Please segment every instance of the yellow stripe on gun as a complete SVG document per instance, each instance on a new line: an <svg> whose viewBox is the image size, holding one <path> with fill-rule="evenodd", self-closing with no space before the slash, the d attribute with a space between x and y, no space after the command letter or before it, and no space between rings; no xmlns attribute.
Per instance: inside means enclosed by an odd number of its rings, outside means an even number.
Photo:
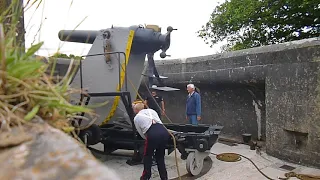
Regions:
<svg viewBox="0 0 320 180"><path fill-rule="evenodd" d="M117 89L118 92L120 92L124 82L125 76L125 72L128 65L128 62L130 57L132 42L133 42L134 32L133 30L130 30L128 39L126 49L126 57L125 62L121 64L122 69L121 67L120 78L121 78L120 83L122 84L118 84ZM108 116L106 118L102 123L101 125L107 124L109 120L113 117L118 105L120 100L120 96L116 96L114 99L114 101Z"/></svg>

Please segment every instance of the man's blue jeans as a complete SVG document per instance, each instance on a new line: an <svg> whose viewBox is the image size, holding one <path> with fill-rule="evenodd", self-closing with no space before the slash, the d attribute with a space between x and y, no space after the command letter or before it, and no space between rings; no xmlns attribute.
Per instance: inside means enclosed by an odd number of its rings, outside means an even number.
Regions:
<svg viewBox="0 0 320 180"><path fill-rule="evenodd" d="M197 115L187 115L187 117L189 121L189 123L194 125L198 125Z"/></svg>

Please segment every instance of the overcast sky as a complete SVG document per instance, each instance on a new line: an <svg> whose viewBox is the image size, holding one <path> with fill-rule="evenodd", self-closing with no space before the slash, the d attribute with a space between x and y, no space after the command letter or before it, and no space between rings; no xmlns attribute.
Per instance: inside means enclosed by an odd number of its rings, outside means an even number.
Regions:
<svg viewBox="0 0 320 180"><path fill-rule="evenodd" d="M224 0L161 0L157 1L145 0L116 0L112 1L100 0L74 0L71 6L71 0L43 0L43 2L35 14L35 7L26 11L25 16L26 38L26 47L29 48L32 42L46 41L44 45L38 54L46 56L51 55L56 52L59 46L61 47L60 53L79 55L85 55L89 50L91 46L79 43L61 42L58 37L59 30L66 29L72 30L80 23L77 29L82 30L97 30L109 28L113 25L118 26L127 27L132 25L147 24L155 24L161 26L165 34L166 27L170 25L179 30L172 33L171 46L167 53L173 56L166 58L166 59L191 57L214 54L220 50L221 43L211 48L205 44L201 38L197 37L196 31L209 20L210 15L216 5ZM158 52L154 59L160 59ZM40 32L37 33L41 23L42 24ZM81 23L84 18L86 19Z"/></svg>

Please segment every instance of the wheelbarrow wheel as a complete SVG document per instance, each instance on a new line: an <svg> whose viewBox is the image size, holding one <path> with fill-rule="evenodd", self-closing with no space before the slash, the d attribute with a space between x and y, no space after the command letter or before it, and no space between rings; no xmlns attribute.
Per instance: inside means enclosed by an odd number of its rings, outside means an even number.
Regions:
<svg viewBox="0 0 320 180"><path fill-rule="evenodd" d="M186 168L189 174L194 175L192 176L196 176L200 174L203 168L203 159L197 159L195 154L194 152L190 152L188 156L186 162Z"/></svg>
<svg viewBox="0 0 320 180"><path fill-rule="evenodd" d="M84 142L85 141L84 138L86 134L87 136L87 145L94 145L100 142L102 136L101 135L102 133L100 127L95 124L92 125L86 129L82 130L79 135L80 139Z"/></svg>

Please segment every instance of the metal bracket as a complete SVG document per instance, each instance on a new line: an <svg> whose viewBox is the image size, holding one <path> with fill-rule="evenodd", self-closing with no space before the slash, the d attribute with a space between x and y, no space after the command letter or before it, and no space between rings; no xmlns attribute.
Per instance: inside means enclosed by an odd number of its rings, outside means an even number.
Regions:
<svg viewBox="0 0 320 180"><path fill-rule="evenodd" d="M164 84L161 78L160 77L155 65L154 58L154 53L149 53L148 55L147 53L148 63L148 74L149 88L152 88L153 82L153 75L156 78L161 86L164 86Z"/></svg>
<svg viewBox="0 0 320 180"><path fill-rule="evenodd" d="M111 60L111 56L110 52L112 52L112 48L110 39L111 35L110 31L104 31L103 36L102 34L103 38L103 52L105 53L104 57L106 62L109 66L109 69L112 69L111 62L112 62Z"/></svg>

